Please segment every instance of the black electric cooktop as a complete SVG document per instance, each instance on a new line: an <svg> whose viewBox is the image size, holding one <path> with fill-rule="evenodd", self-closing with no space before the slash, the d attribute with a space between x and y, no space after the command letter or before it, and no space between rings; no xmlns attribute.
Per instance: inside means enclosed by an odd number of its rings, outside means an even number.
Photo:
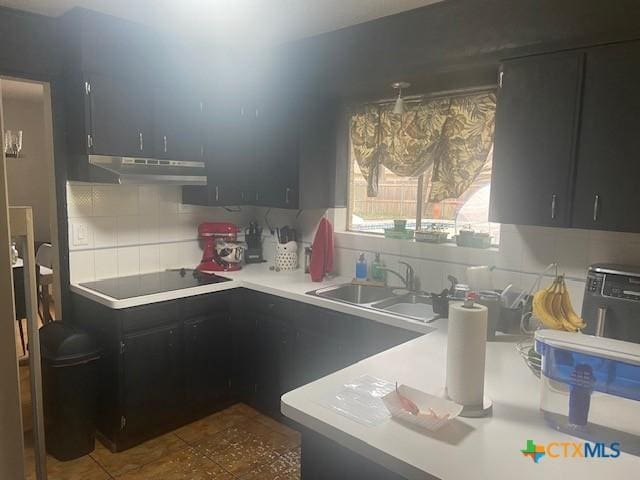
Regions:
<svg viewBox="0 0 640 480"><path fill-rule="evenodd" d="M230 281L230 279L210 274L204 274L192 269L179 269L160 272L94 281L79 284L84 287L118 300L159 293Z"/></svg>

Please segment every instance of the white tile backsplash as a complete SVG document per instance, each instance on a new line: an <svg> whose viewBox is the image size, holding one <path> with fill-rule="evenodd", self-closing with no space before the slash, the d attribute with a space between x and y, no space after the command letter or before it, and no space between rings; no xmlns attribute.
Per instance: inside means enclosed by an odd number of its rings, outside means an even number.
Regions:
<svg viewBox="0 0 640 480"><path fill-rule="evenodd" d="M185 246L180 243L159 244L159 254L160 270L179 268L186 266L183 260L184 256L183 254Z"/></svg>
<svg viewBox="0 0 640 480"><path fill-rule="evenodd" d="M93 197L93 214L96 216L117 216L120 212L120 194L119 196L120 186L112 185L95 185L92 187Z"/></svg>
<svg viewBox="0 0 640 480"><path fill-rule="evenodd" d="M139 215L143 217L158 217L160 212L159 205L159 191L160 187L156 185L140 185L138 188L138 207Z"/></svg>
<svg viewBox="0 0 640 480"><path fill-rule="evenodd" d="M87 217L93 215L93 202L92 187L90 186L74 184L68 184L67 189L67 209L69 217Z"/></svg>
<svg viewBox="0 0 640 480"><path fill-rule="evenodd" d="M159 185L111 185L70 183L67 188L70 244L70 260L71 278L73 282L81 282L104 278L154 272L167 268L195 267L203 254L197 239L197 225L203 221L229 221L244 225L255 216L252 208L236 212L219 208L180 206L180 187ZM73 229L78 223L86 227L87 241L82 245L73 245Z"/></svg>
<svg viewBox="0 0 640 480"><path fill-rule="evenodd" d="M538 272L544 269L548 265L556 261L556 232L551 229L541 229L525 227L521 227L520 236L523 247L522 266L522 270L526 272Z"/></svg>
<svg viewBox="0 0 640 480"><path fill-rule="evenodd" d="M159 239L159 229L160 221L158 216L148 215L150 216L142 216L142 214L139 218L139 227L140 243L141 245L158 243Z"/></svg>
<svg viewBox="0 0 640 480"><path fill-rule="evenodd" d="M117 276L121 277L131 275L136 275L140 273L140 246L135 246L131 247L117 248L117 264L118 272Z"/></svg>
<svg viewBox="0 0 640 480"><path fill-rule="evenodd" d="M84 251L70 251L69 256L70 278L71 282L76 283L89 282L95 280L94 254L93 250L88 250Z"/></svg>
<svg viewBox="0 0 640 480"><path fill-rule="evenodd" d="M94 248L102 248L115 247L117 244L117 217L97 217L92 219L91 220L91 226L93 231L94 241Z"/></svg>
<svg viewBox="0 0 640 480"><path fill-rule="evenodd" d="M139 250L139 261L140 273L151 273L156 272L160 270L160 247L157 245L142 245Z"/></svg>
<svg viewBox="0 0 640 480"><path fill-rule="evenodd" d="M140 242L140 222L138 216L117 216L117 245L120 247L125 246L138 245Z"/></svg>
<svg viewBox="0 0 640 480"><path fill-rule="evenodd" d="M94 250L95 278L97 280L108 278L113 278L118 276L117 250L113 248L111 249L106 249Z"/></svg>
<svg viewBox="0 0 640 480"><path fill-rule="evenodd" d="M238 211L219 208L181 205L181 187L158 185L97 185L70 183L67 187L69 230L71 236L74 223L82 223L87 227L88 241L86 245L74 246L70 239L70 265L72 282L79 282L108 277L196 265L201 257L202 251L197 240L197 225L203 221L232 221L243 227L252 219L257 219L264 227L264 257L272 262L275 245L266 225L267 221L271 226L296 225L301 236L300 249L313 241L318 222L324 214L335 222L335 270L342 275L352 276L358 252L365 251L372 260L372 253L380 251L387 266L397 266L397 261L403 258L413 264L421 279L423 289L437 292L448 285L447 275L452 274L462 279L467 265L496 265L493 275L495 287L503 287L511 283L517 288L529 288L537 273L551 262L559 261L561 272L568 276L567 284L577 310L581 304L587 265L598 262L640 264L640 235L593 231L507 225L501 227L501 244L497 249L479 250L446 245L422 244L344 232L345 209L298 211L247 207Z"/></svg>
<svg viewBox="0 0 640 480"><path fill-rule="evenodd" d="M179 190L180 187L174 186L162 186L159 190L159 194L158 203L159 211L162 216L172 214L179 214L179 205L180 201Z"/></svg>

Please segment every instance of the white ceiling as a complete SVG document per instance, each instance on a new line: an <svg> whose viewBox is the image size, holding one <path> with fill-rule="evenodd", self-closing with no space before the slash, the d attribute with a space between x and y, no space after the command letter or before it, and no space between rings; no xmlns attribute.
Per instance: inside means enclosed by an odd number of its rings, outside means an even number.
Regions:
<svg viewBox="0 0 640 480"><path fill-rule="evenodd" d="M43 100L43 87L41 83L26 81L11 80L5 79L0 79L0 86L1 94L3 99L8 99L39 102Z"/></svg>
<svg viewBox="0 0 640 480"><path fill-rule="evenodd" d="M437 0L0 0L0 5L57 17L74 6L79 6L184 34L222 43L233 42L254 45L273 44L335 30L441 1Z"/></svg>

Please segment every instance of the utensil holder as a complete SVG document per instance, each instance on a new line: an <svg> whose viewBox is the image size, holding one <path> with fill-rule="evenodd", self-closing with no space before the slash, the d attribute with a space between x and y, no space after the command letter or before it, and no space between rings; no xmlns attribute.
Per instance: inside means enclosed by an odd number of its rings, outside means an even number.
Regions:
<svg viewBox="0 0 640 480"><path fill-rule="evenodd" d="M283 244L276 244L275 266L277 270L284 271L292 271L298 269L298 244L294 240Z"/></svg>

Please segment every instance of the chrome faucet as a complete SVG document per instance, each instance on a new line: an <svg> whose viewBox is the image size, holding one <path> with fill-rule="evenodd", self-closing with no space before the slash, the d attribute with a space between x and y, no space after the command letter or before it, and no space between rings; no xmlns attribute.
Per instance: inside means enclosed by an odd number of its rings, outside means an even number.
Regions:
<svg viewBox="0 0 640 480"><path fill-rule="evenodd" d="M408 263L403 261L399 261L398 263L406 266L406 268L404 276L392 269L385 267L379 267L384 271L391 273L398 277L402 282L405 288L410 291L413 292L417 291L418 278L415 274L414 268Z"/></svg>

